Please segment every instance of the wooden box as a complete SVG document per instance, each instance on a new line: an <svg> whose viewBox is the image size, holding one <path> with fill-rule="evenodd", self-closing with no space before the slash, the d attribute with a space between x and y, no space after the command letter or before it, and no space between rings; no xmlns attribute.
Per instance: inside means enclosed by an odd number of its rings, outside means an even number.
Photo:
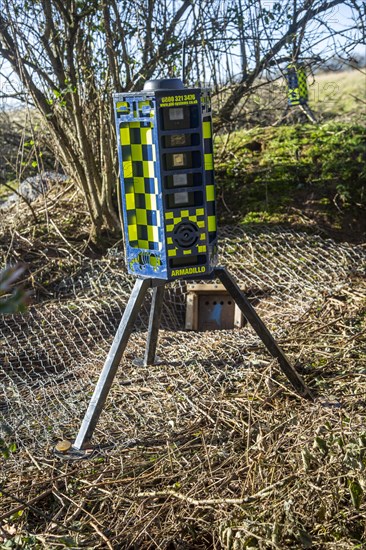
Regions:
<svg viewBox="0 0 366 550"><path fill-rule="evenodd" d="M185 328L189 330L194 330L199 331L225 329L241 328L245 323L245 319L242 313L222 284L187 284L187 290L186 315Z"/></svg>

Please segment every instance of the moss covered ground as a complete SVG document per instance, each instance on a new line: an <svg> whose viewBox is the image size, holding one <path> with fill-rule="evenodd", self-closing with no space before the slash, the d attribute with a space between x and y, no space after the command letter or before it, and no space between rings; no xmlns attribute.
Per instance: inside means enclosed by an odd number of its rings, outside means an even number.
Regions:
<svg viewBox="0 0 366 550"><path fill-rule="evenodd" d="M327 122L319 125L301 124L286 126L259 128L218 136L216 140L216 174L218 186L218 198L220 223L233 223L280 222L316 224L334 236L342 233L347 239L358 241L365 236L366 129L362 124L340 122Z"/></svg>

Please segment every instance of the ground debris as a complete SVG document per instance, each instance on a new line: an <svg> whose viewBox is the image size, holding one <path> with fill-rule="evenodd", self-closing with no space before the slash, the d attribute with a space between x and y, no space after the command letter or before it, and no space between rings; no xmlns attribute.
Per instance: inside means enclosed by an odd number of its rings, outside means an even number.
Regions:
<svg viewBox="0 0 366 550"><path fill-rule="evenodd" d="M64 461L53 452L56 441L74 439L134 281L125 272L119 244L101 259L75 253L51 228L51 252L61 247L61 267L45 251L45 237L37 237L38 250L30 233L20 230L13 234L13 249L5 235L0 242L1 254L17 254L27 238L33 244L26 251L36 261L30 267L26 284L37 285L37 269L49 294L40 293L26 313L5 318L0 321L0 380L1 448L7 447L9 457L1 464L0 537L33 548L202 548L231 549L306 548L339 550L357 547L365 538L366 503L364 498L366 453L365 406L366 402L365 309L366 283L362 276L366 253L364 247L336 243L313 234L281 228L226 228L221 231L221 262L232 271L283 348L318 397L313 404L297 396L249 326L231 331L187 332L183 330L186 286L183 280L167 287L158 350L161 362L144 369L132 361L144 353L150 301L144 304L93 439L96 446L89 460Z"/></svg>

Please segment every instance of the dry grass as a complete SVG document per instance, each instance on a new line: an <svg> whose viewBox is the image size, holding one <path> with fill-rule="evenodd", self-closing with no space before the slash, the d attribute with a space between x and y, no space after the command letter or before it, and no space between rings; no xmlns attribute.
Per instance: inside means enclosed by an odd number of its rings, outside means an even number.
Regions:
<svg viewBox="0 0 366 550"><path fill-rule="evenodd" d="M5 532L14 529L19 534L32 533L36 541L46 547L66 547L65 536L70 537L70 547L105 548L332 548L353 548L364 539L365 507L363 496L366 442L364 419L365 373L362 353L365 325L361 328L364 284L356 279L336 298L324 297L317 302L304 320L296 324L286 340L281 342L286 351L309 363L307 381L319 391L316 403L306 403L294 395L261 348L257 350L243 349L243 356L233 358L229 349L237 349L240 332L195 334L162 332L160 346L166 361L142 373L132 372L128 359L122 365L123 374L117 381L96 438L112 438L116 446L108 449L100 448L92 459L71 464L52 458L50 451L30 445L17 453L5 467L8 477L2 499L2 525ZM140 352L144 334L134 336L128 357ZM22 517L17 515L18 502L15 497L21 500ZM124 385L125 376L132 382ZM120 423L116 430L116 417Z"/></svg>
<svg viewBox="0 0 366 550"><path fill-rule="evenodd" d="M244 549L305 548L337 550L362 548L365 537L366 503L364 498L366 457L365 405L366 385L365 338L365 282L359 274L365 256L363 247L347 249L328 240L309 241L313 254L307 257L306 235L296 249L296 234L261 232L247 239L234 228L226 234L224 256L238 276L258 273L253 285L264 297L257 308L318 397L313 404L302 400L294 393L249 327L232 331L192 333L166 327L161 331L158 352L163 361L145 370L135 366L131 359L141 355L146 336L144 321L133 335L94 438L98 446L89 460L64 461L52 454L53 443L60 437L74 436L109 345L113 327L130 288L118 257L91 262L93 270L87 275L83 249L69 241L61 222L68 196L49 203L47 239L22 213L15 230L8 223L1 238L1 256L34 258L33 281L44 298L49 292L48 300L34 304L28 316L3 323L2 341L8 361L18 341L19 366L34 374L38 364L30 352L44 353L42 366L48 363L46 354L52 345L55 361L72 367L62 379L54 375L35 385L10 362L15 373L27 382L16 386L20 393L1 397L18 420L15 436L18 447L1 466L0 535L7 547L32 548ZM77 282L72 294L54 295L61 280ZM311 287L310 282L328 273L326 284ZM170 298L171 318L178 318L175 301ZM345 262L352 252L355 259L352 272ZM42 288L37 287L37 270L42 276ZM236 256L238 250L246 251L240 262ZM327 255L323 266L318 250ZM288 254L279 254L281 242ZM27 416L17 413L16 402ZM47 271L53 282L47 283Z"/></svg>
<svg viewBox="0 0 366 550"><path fill-rule="evenodd" d="M355 70L336 73L332 72L314 76L314 81L309 83L309 100L312 104L314 109L321 112L323 116L328 118L333 117L346 120L351 119L356 122L365 122L366 104L366 69L359 71Z"/></svg>

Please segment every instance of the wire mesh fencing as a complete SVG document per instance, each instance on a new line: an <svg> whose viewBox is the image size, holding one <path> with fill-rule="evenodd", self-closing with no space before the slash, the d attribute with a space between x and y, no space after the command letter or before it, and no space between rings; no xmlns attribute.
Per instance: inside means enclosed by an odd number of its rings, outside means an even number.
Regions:
<svg viewBox="0 0 366 550"><path fill-rule="evenodd" d="M61 281L54 290L54 299L31 305L25 314L5 317L0 321L0 427L5 436L15 441L20 448L52 445L60 438L74 439L131 291L134 281L125 271L121 250L113 247L105 258L98 260L83 259L77 272ZM166 286L156 365L141 367L134 359L143 357L149 311L149 295L144 303L94 436L97 442L118 442L125 445L147 438L162 438L172 429L184 433L203 418L214 426L217 418L217 409L224 405L220 400L220 388L245 379L249 367L268 364L271 359L250 326L234 330L199 332L184 332L185 302L188 284L182 279ZM366 256L364 247L337 243L319 236L283 228L247 229L233 227L222 230L220 238L220 263L228 268L254 304L259 314L279 341L291 333L292 326L304 317L320 295L338 293L351 277L364 273ZM217 424L216 429L219 438L221 428Z"/></svg>

